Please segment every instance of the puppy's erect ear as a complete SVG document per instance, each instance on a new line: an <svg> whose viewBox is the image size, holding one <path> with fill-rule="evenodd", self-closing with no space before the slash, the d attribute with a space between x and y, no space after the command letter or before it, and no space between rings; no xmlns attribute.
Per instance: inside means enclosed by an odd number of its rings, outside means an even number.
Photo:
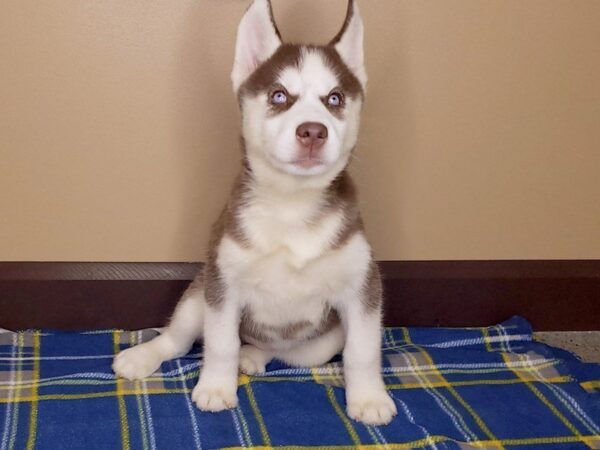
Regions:
<svg viewBox="0 0 600 450"><path fill-rule="evenodd" d="M234 91L237 92L242 83L253 73L255 69L270 57L277 49L281 44L281 40L279 32L275 24L272 12L271 5L269 0L254 0L241 20L238 30L233 70L231 75Z"/></svg>
<svg viewBox="0 0 600 450"><path fill-rule="evenodd" d="M334 46L344 62L350 69L358 79L365 90L367 79L364 63L364 50L363 46L364 36L364 30L363 23L356 0L348 0L348 7L345 21L342 28L329 45Z"/></svg>

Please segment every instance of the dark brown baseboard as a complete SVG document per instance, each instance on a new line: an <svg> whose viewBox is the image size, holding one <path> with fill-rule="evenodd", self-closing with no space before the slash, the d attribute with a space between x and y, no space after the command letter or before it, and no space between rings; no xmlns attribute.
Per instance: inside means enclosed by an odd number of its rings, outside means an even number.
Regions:
<svg viewBox="0 0 600 450"><path fill-rule="evenodd" d="M515 315L520 315L530 320L536 330L600 330L600 260L528 260L503 261L386 261L379 263L383 273L386 299L386 324L396 326L481 326L495 324ZM60 329L140 328L162 326L172 311L181 293L200 268L200 264L178 263L116 263L0 262L0 327L11 329L37 328Z"/></svg>

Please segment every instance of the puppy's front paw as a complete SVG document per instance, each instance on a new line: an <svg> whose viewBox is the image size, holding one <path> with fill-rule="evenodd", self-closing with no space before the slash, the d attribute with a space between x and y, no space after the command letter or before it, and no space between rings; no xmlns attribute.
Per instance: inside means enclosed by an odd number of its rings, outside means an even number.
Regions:
<svg viewBox="0 0 600 450"><path fill-rule="evenodd" d="M139 380L147 377L156 371L160 366L162 362L162 357L145 344L142 344L137 346L126 349L119 353L115 358L112 365L113 371L119 376L131 380Z"/></svg>
<svg viewBox="0 0 600 450"><path fill-rule="evenodd" d="M192 399L200 410L204 411L217 412L236 407L238 403L237 392L237 387L235 384L231 386L224 384L211 385L203 383L201 379L193 390L192 393Z"/></svg>
<svg viewBox="0 0 600 450"><path fill-rule="evenodd" d="M355 390L347 393L347 414L353 419L371 425L384 425L390 423L392 419L397 413L396 405L385 389Z"/></svg>

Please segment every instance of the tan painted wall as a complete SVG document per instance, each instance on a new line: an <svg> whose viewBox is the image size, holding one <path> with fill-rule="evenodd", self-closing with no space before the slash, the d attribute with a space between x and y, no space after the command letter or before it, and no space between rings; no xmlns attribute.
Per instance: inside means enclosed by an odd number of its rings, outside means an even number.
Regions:
<svg viewBox="0 0 600 450"><path fill-rule="evenodd" d="M600 258L600 0L361 0L367 33L367 56L370 84L359 151L352 169L358 176L368 228L379 259ZM209 226L225 198L238 165L237 108L228 82L236 25L247 3L235 0L120 1L63 0L59 2L8 0L0 4L0 260L95 260L178 261L202 259ZM273 0L284 38L323 41L334 35L343 18L344 0Z"/></svg>

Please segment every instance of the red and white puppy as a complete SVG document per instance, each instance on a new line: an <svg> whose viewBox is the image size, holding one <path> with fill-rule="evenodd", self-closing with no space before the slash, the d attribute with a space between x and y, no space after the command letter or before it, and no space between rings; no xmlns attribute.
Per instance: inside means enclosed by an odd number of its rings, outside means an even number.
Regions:
<svg viewBox="0 0 600 450"><path fill-rule="evenodd" d="M237 406L238 369L249 374L261 373L273 357L295 366L321 365L343 350L348 416L369 424L386 424L396 413L395 404L386 392L380 370L381 282L358 210L355 189L346 169L356 143L367 79L363 57L363 23L356 3L350 0L344 27L327 46L282 44L268 0L254 0L239 25L232 79L243 115L242 132L243 166L225 208L213 228L206 265L182 297L165 331L154 340L120 352L113 364L114 372L128 379L141 379L155 372L163 361L184 355L199 337L204 340L204 364L192 397L200 410L219 411Z"/></svg>

